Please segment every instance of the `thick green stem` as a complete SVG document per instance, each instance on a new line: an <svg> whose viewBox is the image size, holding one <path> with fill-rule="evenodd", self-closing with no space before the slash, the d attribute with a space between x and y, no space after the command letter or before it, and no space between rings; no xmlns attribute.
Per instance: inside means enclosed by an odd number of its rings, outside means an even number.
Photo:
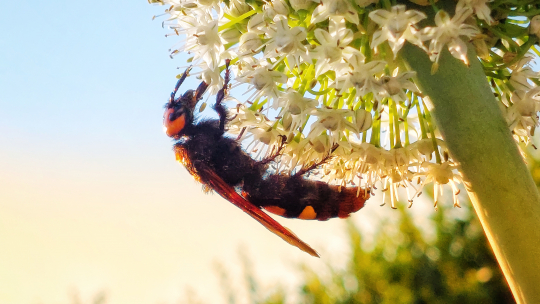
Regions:
<svg viewBox="0 0 540 304"><path fill-rule="evenodd" d="M459 163L466 187L485 232L505 276L518 303L540 303L540 197L535 184L524 163L507 125L502 112L486 79L482 66L476 58L473 48L469 46L470 68L450 55L448 51L444 50L439 62L439 69L433 76L431 72L431 63L427 55L416 46L406 45L401 52L402 57L417 74L417 83L422 92L430 97L434 107L432 112L441 133L454 160Z"/></svg>

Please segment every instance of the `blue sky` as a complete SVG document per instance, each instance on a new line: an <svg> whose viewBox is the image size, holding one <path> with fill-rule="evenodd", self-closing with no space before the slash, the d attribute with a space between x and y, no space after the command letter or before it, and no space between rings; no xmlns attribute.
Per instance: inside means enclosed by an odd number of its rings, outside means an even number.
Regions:
<svg viewBox="0 0 540 304"><path fill-rule="evenodd" d="M329 259L338 259L346 253L343 221L314 222L278 219L321 253L324 259L314 259L285 243L217 195L205 195L185 170L174 161L170 140L162 131L163 108L185 58L178 56L171 60L167 50L177 42L174 38L165 38L160 19L152 21L152 15L161 13L164 8L150 5L145 1L4 1L0 6L0 143L0 284L0 303L71 303L69 294L77 291L86 302L97 292L105 290L111 303L175 303L184 298L186 285L191 287L211 304L223 302L213 264L220 261L236 277L241 275L237 251L244 250L252 257L257 275L267 281L295 282L295 261L303 261L317 270ZM378 208L379 202L372 199L353 219L368 229L387 208ZM195 87L195 81L190 79L183 88Z"/></svg>

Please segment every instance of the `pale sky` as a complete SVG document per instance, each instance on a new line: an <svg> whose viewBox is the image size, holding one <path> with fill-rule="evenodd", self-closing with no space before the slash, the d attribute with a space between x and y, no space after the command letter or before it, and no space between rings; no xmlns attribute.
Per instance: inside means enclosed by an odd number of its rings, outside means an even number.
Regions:
<svg viewBox="0 0 540 304"><path fill-rule="evenodd" d="M214 264L221 261L236 279L242 274L237 251L244 248L252 259L257 276L264 282L294 282L298 275L297 262L301 261L319 270L330 260L339 262L345 254L344 220L323 222L277 219L321 253L323 259L316 259L287 244L217 195L206 195L181 165L175 163L170 140L162 131L163 106L175 83L176 67L185 65L182 56L170 60L167 50L176 43L176 39L163 37L167 31L161 28L161 20L152 21L152 15L161 13L164 8L152 6L145 1L2 1L0 7L0 194L0 304L71 304L71 294L78 292L85 303L89 303L95 293L105 290L110 304L139 303L180 303L188 285L207 303L223 303ZM380 197L370 200L365 208L353 216L353 220L367 230L388 213L390 208L379 208ZM196 86L194 80L183 88Z"/></svg>

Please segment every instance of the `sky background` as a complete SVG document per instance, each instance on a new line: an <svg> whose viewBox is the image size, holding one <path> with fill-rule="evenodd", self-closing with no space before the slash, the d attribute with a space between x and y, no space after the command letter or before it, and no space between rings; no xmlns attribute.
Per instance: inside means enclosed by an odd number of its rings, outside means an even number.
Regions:
<svg viewBox="0 0 540 304"><path fill-rule="evenodd" d="M0 180L0 303L27 304L53 304L71 303L72 294L79 294L84 303L89 303L96 293L106 292L109 303L181 303L189 288L209 303L224 303L215 269L216 262L223 264L237 284L243 284L238 251L244 251L253 262L255 274L264 282L295 283L298 278L297 261L322 272L326 262L341 266L346 253L345 227L343 219L320 222L277 219L323 255L317 260L287 244L216 194L207 196L182 166L175 162L171 141L162 131L163 107L176 81L179 66L185 66L185 57L178 56L171 60L168 51L178 38L165 38L160 19L152 21L152 16L163 11L165 7L151 6L145 1L3 1L0 5ZM351 219L368 232L381 219L391 219L389 206L380 208L380 196L369 200L365 208ZM413 212L423 212L433 207L416 202ZM190 79L183 88L194 88L198 83Z"/></svg>

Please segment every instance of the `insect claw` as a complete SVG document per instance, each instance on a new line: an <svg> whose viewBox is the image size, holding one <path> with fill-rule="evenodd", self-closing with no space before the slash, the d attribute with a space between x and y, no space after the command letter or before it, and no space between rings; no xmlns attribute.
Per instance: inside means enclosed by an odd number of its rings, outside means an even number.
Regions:
<svg viewBox="0 0 540 304"><path fill-rule="evenodd" d="M274 153L275 145L272 149L270 156L260 161L261 164L266 164L272 161L281 154L282 151L285 145L286 139L287 141L287 136L283 135L281 135L277 136L281 138L281 142L280 142L278 147L276 151Z"/></svg>
<svg viewBox="0 0 540 304"><path fill-rule="evenodd" d="M236 139L236 141L240 140L242 137L246 129L246 127L243 127L238 136Z"/></svg>

